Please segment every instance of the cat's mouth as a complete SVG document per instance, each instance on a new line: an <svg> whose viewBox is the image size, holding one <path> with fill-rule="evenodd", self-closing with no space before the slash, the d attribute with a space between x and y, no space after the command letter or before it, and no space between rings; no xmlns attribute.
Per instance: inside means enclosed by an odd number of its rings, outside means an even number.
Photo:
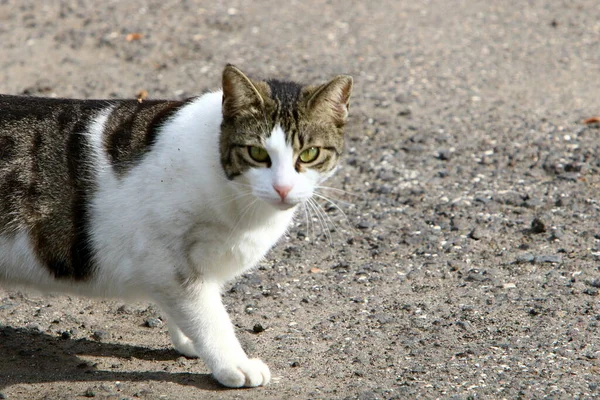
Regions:
<svg viewBox="0 0 600 400"><path fill-rule="evenodd" d="M268 203L275 208L283 211L288 210L296 206L299 203L290 203L283 201L269 201Z"/></svg>

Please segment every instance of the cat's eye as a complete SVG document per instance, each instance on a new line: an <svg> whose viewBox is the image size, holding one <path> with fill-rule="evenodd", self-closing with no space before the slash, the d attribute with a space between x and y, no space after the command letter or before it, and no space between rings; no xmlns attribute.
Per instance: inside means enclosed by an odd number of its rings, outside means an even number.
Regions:
<svg viewBox="0 0 600 400"><path fill-rule="evenodd" d="M299 157L300 161L304 163L308 163L312 162L318 158L319 154L319 148L315 147L310 147L302 152Z"/></svg>
<svg viewBox="0 0 600 400"><path fill-rule="evenodd" d="M256 146L249 146L248 149L249 154L252 159L257 162L266 162L269 160L269 156L267 151L264 148Z"/></svg>

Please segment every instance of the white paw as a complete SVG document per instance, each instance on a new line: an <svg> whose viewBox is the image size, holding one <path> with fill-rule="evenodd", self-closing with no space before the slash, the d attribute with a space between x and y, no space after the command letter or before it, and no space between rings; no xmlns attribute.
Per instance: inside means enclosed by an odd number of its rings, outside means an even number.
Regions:
<svg viewBox="0 0 600 400"><path fill-rule="evenodd" d="M251 387L264 386L270 381L271 375L268 366L259 359L245 359L233 364L223 367L215 369L213 372L214 377L223 385L229 387Z"/></svg>

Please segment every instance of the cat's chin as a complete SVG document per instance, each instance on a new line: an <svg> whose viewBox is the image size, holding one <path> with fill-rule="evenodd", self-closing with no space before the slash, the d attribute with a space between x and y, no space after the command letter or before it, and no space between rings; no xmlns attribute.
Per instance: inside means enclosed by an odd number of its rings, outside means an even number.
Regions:
<svg viewBox="0 0 600 400"><path fill-rule="evenodd" d="M294 208L297 204L298 203L292 204L293 203L280 202L282 201L276 202L270 201L267 203L277 210L284 211L290 210L290 209Z"/></svg>

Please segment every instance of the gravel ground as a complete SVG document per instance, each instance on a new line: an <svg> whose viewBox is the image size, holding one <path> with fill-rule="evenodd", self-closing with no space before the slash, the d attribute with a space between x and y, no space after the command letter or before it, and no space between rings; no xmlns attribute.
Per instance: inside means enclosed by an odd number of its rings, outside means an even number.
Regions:
<svg viewBox="0 0 600 400"><path fill-rule="evenodd" d="M201 362L181 357L171 349L160 310L148 305L0 290L0 399L130 398L159 399L366 399L600 398L600 199L600 126L582 122L600 113L600 4L597 0L543 1L428 0L422 1L293 1L276 6L266 1L171 1L125 2L0 0L0 89L1 93L90 98L134 97L144 89L151 98L186 98L219 85L222 67L229 61L254 76L287 78L306 82L323 81L339 73L353 74L355 83L345 160L328 193L337 206L323 202L323 213L299 214L298 223L257 270L232 282L224 296L244 347L270 364L274 377L269 387L248 390L220 389Z"/></svg>

